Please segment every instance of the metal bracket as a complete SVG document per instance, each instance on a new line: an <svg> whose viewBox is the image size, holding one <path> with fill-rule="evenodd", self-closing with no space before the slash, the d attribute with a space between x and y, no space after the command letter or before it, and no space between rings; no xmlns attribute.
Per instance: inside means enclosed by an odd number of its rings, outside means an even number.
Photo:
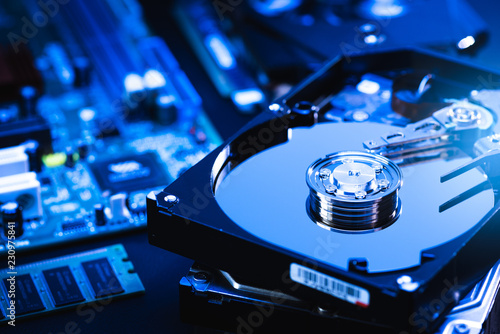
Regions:
<svg viewBox="0 0 500 334"><path fill-rule="evenodd" d="M449 106L437 111L430 117L415 123L411 124L397 132L387 134L376 140L370 140L363 143L364 147L371 152L383 155L388 157L401 156L406 154L430 150L442 147L461 140L468 135L471 135L467 139L475 141L483 135L483 132L488 130L492 127L494 123L492 114L486 109L480 106L464 101L458 101Z"/></svg>

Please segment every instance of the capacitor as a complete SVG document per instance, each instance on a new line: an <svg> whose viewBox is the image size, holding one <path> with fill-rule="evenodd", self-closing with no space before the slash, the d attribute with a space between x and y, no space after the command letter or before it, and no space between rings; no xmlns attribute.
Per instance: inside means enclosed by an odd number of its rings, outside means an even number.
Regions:
<svg viewBox="0 0 500 334"><path fill-rule="evenodd" d="M9 236L13 236L16 238L20 237L24 232L23 226L23 222L22 207L16 202L7 202L0 207L0 212L2 216L2 219L4 234L8 239Z"/></svg>
<svg viewBox="0 0 500 334"><path fill-rule="evenodd" d="M71 168L73 168L75 165L76 161L75 156L75 152L73 148L71 147L67 147L65 152L66 156L65 166Z"/></svg>
<svg viewBox="0 0 500 334"><path fill-rule="evenodd" d="M143 78L139 75L135 73L129 73L124 80L125 97L123 102L125 110L127 111L125 115L129 121L142 119L146 115L148 100L149 92L145 87Z"/></svg>
<svg viewBox="0 0 500 334"><path fill-rule="evenodd" d="M91 80L91 65L89 59L85 57L78 57L73 60L73 64L75 76L74 85L76 87L89 87Z"/></svg>
<svg viewBox="0 0 500 334"><path fill-rule="evenodd" d="M81 159L85 159L89 154L90 153L90 149L89 145L85 142L84 141L80 141L78 144L78 152L79 156Z"/></svg>
<svg viewBox="0 0 500 334"><path fill-rule="evenodd" d="M107 219L105 213L105 208L103 204L101 203L99 203L94 205L95 219L95 224L98 226L104 226L106 223Z"/></svg>
<svg viewBox="0 0 500 334"><path fill-rule="evenodd" d="M119 193L111 196L109 201L110 207L107 211L107 215L110 219L115 221L128 220L131 216L131 215L126 205L127 194L123 193Z"/></svg>
<svg viewBox="0 0 500 334"><path fill-rule="evenodd" d="M42 167L42 155L40 149L39 143L37 141L33 140L29 140L23 144L24 148L25 148L25 152L28 157L29 165L29 170L37 173L41 171Z"/></svg>
<svg viewBox="0 0 500 334"><path fill-rule="evenodd" d="M36 115L37 113L36 109L37 103L37 92L35 88L31 86L25 86L21 88L20 92L19 111L19 115L21 119L25 119Z"/></svg>
<svg viewBox="0 0 500 334"><path fill-rule="evenodd" d="M175 97L171 95L160 95L156 97L154 106L153 107L154 112L153 113L155 119L160 123L164 125L169 125L175 122L177 119L178 114Z"/></svg>

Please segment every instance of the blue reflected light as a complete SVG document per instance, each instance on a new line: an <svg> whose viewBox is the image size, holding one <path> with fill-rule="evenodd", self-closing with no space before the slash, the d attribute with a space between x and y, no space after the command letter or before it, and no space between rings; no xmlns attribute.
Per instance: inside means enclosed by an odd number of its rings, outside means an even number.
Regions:
<svg viewBox="0 0 500 334"><path fill-rule="evenodd" d="M464 49L468 48L474 44L475 42L475 40L473 36L467 36L459 41L457 45L459 49Z"/></svg>
<svg viewBox="0 0 500 334"><path fill-rule="evenodd" d="M135 73L130 73L125 77L124 82L125 91L128 93L140 92L140 91L144 90L144 85L143 78L139 75Z"/></svg>
<svg viewBox="0 0 500 334"><path fill-rule="evenodd" d="M253 88L251 89L241 90L234 93L232 97L233 100L235 104L239 107L245 107L264 102L265 97L261 90L257 88Z"/></svg>
<svg viewBox="0 0 500 334"><path fill-rule="evenodd" d="M233 56L225 42L220 36L212 34L206 37L205 42L207 49L211 52L212 56L219 66L224 69L229 69L233 68L236 64L236 62Z"/></svg>
<svg viewBox="0 0 500 334"><path fill-rule="evenodd" d="M149 89L155 89L163 87L167 84L165 78L162 73L154 69L150 69L145 73L144 78L144 85Z"/></svg>
<svg viewBox="0 0 500 334"><path fill-rule="evenodd" d="M302 0L249 0L250 6L254 7L254 10L263 15L268 16L275 16L285 12L290 11L298 7L302 4Z"/></svg>
<svg viewBox="0 0 500 334"><path fill-rule="evenodd" d="M374 81L373 81L365 79L358 83L356 87L359 92L367 94L373 94L379 91L380 87L380 84Z"/></svg>
<svg viewBox="0 0 500 334"><path fill-rule="evenodd" d="M407 10L406 1L402 0L365 0L360 3L358 9L362 17L369 18L391 18L398 17L404 14Z"/></svg>
<svg viewBox="0 0 500 334"><path fill-rule="evenodd" d="M380 17L396 17L402 14L404 9L404 7L400 5L394 4L390 4L390 5L383 3L376 3L372 6L371 11L375 16Z"/></svg>

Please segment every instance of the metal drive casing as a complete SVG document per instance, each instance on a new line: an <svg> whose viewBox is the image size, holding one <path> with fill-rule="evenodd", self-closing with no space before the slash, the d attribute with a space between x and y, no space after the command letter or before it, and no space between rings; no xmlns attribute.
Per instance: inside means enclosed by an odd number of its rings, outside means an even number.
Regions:
<svg viewBox="0 0 500 334"><path fill-rule="evenodd" d="M437 146L432 139L433 151L422 154L415 145L411 146L411 156L391 157L392 163L397 165L389 182L395 190L383 206L386 223L372 228L362 226L367 233L350 233L322 228L312 220L307 211L311 188L303 176L317 158L343 151L363 151L363 142L386 132L398 132L401 126L388 125L383 122L359 123L328 118L324 112L328 107L328 97L340 91L346 83L346 78L372 72L399 70L438 71L445 79L472 88L479 87L478 77L491 74L482 69L455 62L428 52L408 50L369 54L343 59L336 59L270 107L271 112L263 113L161 192L148 195L148 235L151 244L196 260L208 266L229 272L239 281L270 290L276 290L335 311L340 315L390 328L396 331L431 332L473 284L493 266L500 254L500 246L492 237L500 232L498 207L491 188L440 213L439 207L443 202L485 178L483 171L476 168L468 179L462 178L452 183L441 183L440 176L470 161L474 140L490 133L492 126L446 137L449 141ZM369 176L364 188L366 195L377 194L381 182L373 183L372 170L360 171L364 166L352 165L341 173L364 174ZM342 186L345 197L357 194L331 178L331 185ZM303 100L319 107L306 110L296 107ZM322 278L329 286L318 283L315 278Z"/></svg>

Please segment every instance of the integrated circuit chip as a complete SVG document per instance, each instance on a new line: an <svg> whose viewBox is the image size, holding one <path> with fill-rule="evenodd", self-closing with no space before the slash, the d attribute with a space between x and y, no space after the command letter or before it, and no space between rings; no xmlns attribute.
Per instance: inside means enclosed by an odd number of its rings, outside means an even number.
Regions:
<svg viewBox="0 0 500 334"><path fill-rule="evenodd" d="M4 285L6 289L9 293L9 296L11 291L15 294L14 298L15 304L15 309L16 315L21 315L35 312L43 310L46 308L42 301L38 292L36 288L33 280L30 274L17 275L14 280L10 280L10 278L3 278ZM11 290L11 284L14 284L15 288Z"/></svg>
<svg viewBox="0 0 500 334"><path fill-rule="evenodd" d="M91 165L91 169L95 177L99 184L102 191L110 190L113 193L124 192L128 192L136 190L141 190L166 185L168 180L163 169L159 164L154 153L146 153L141 155L136 155L126 156L109 160L95 162Z"/></svg>
<svg viewBox="0 0 500 334"><path fill-rule="evenodd" d="M134 270L133 265L130 261L121 261L129 257L122 244L117 244L106 247L52 259L16 266L17 274L13 276L9 269L0 269L0 326L10 321L15 314L16 318L27 318L58 311L77 308L81 305L90 304L97 300L126 297L144 292L144 287L138 275Z"/></svg>
<svg viewBox="0 0 500 334"><path fill-rule="evenodd" d="M69 266L65 266L43 271L43 275L48 286L55 306L58 307L74 303L80 302L85 300L71 271Z"/></svg>
<svg viewBox="0 0 500 334"><path fill-rule="evenodd" d="M97 298L122 293L124 290L120 283L111 266L107 258L102 258L94 260L85 262L83 262L82 266L89 281L92 287L94 293L94 297Z"/></svg>

